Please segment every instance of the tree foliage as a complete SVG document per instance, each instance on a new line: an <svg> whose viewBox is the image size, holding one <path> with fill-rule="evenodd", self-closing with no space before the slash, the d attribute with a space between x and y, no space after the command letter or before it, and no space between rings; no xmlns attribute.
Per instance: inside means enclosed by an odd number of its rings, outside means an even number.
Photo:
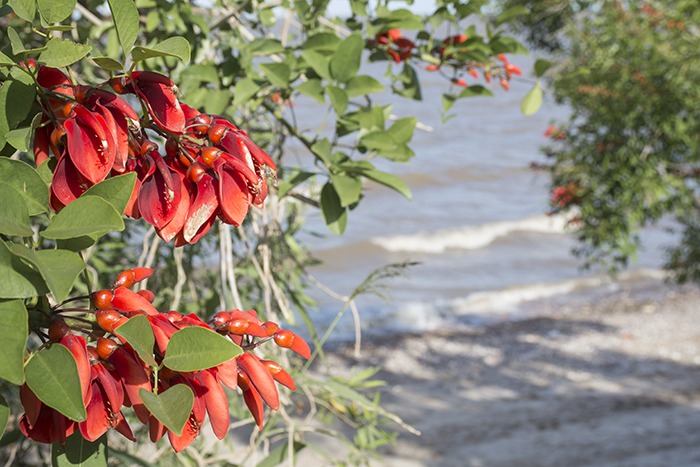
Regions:
<svg viewBox="0 0 700 467"><path fill-rule="evenodd" d="M652 2L564 2L532 2L533 15L521 18L533 42L554 50L557 63L549 73L551 91L556 101L572 110L568 122L555 124L547 131L553 142L544 150L551 159L553 208L572 213L571 226L581 244L577 250L589 263L602 262L614 270L626 266L640 246L640 229L673 218L682 231L678 247L670 252L669 266L676 270L678 280L698 279L698 198L698 162L700 155L700 117L695 109L700 105L700 89L695 76L700 65L700 17L694 1Z"/></svg>

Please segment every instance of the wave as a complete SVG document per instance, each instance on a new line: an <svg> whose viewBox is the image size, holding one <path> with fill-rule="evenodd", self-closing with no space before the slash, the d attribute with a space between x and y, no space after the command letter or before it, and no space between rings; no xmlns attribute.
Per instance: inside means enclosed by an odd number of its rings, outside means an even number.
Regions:
<svg viewBox="0 0 700 467"><path fill-rule="evenodd" d="M498 238L520 231L554 234L564 234L568 219L565 215L541 215L513 221L494 222L481 225L460 227L410 235L403 235L380 237L372 239L372 243L390 252L406 251L424 253L442 253L448 249L457 249L470 250L482 248L490 244Z"/></svg>
<svg viewBox="0 0 700 467"><path fill-rule="evenodd" d="M511 313L517 311L523 303L579 292L590 292L596 289L610 292L618 290L622 284L652 280L659 281L668 278L668 272L659 269L641 268L622 273L615 280L606 275L568 280L559 282L537 283L511 287L503 289L476 292L464 297L451 300L449 304L450 311L457 315L485 313Z"/></svg>

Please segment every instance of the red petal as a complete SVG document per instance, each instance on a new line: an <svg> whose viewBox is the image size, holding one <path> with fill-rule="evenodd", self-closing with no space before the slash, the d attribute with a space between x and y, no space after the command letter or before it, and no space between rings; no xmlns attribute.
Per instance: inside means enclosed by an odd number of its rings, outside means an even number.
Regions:
<svg viewBox="0 0 700 467"><path fill-rule="evenodd" d="M72 334L68 334L60 340L60 344L66 347L72 354L76 361L78 373L80 380L84 403L86 404L90 401L91 395L91 367L85 339L83 337Z"/></svg>
<svg viewBox="0 0 700 467"><path fill-rule="evenodd" d="M92 370L93 380L97 380L99 384L104 391L106 397L113 411L121 410L124 402L124 396L123 387L120 381L115 380L113 375L107 371L107 370L101 362L98 362L92 365Z"/></svg>
<svg viewBox="0 0 700 467"><path fill-rule="evenodd" d="M218 202L213 178L205 173L196 185L196 194L189 209L186 222L182 233L184 240L188 243L195 243L213 224L215 220L218 206Z"/></svg>
<svg viewBox="0 0 700 467"><path fill-rule="evenodd" d="M175 93L175 85L170 79L163 75L154 72L146 71L138 71L131 74L135 91L147 105L149 114L156 124L162 128L173 133L182 134L184 130L186 118Z"/></svg>
<svg viewBox="0 0 700 467"><path fill-rule="evenodd" d="M86 407L87 415L87 419L78 425L82 436L87 440L93 442L105 433L111 427L110 414L104 395L98 384L93 383L92 388L92 398Z"/></svg>
<svg viewBox="0 0 700 467"><path fill-rule="evenodd" d="M244 353L238 357L238 367L248 375L251 385L255 388L266 403L274 410L278 410L279 406L279 395L273 378L266 366L262 363L258 357L250 353Z"/></svg>
<svg viewBox="0 0 700 467"><path fill-rule="evenodd" d="M63 206L68 205L77 198L94 184L84 177L76 168L70 158L64 155L58 161L53 177L51 185L51 192ZM57 212L61 209L53 209Z"/></svg>
<svg viewBox="0 0 700 467"><path fill-rule="evenodd" d="M181 179L177 173L168 167L157 152L150 152L149 157L155 165L155 169L151 175L144 179L138 194L138 201L139 211L145 220L158 229L165 227L174 218L181 199L182 186Z"/></svg>
<svg viewBox="0 0 700 467"><path fill-rule="evenodd" d="M86 108L80 105L75 105L72 116L63 123L66 132L68 153L76 167L84 177L94 183L101 181L108 175L114 163L116 152L116 147L112 135L108 131L107 124L101 115L91 112Z"/></svg>
<svg viewBox="0 0 700 467"><path fill-rule="evenodd" d="M180 452L190 445L199 434L200 432L200 427L195 425L189 418L183 429L182 435L178 436L171 431L167 430L170 443L176 453Z"/></svg>
<svg viewBox="0 0 700 467"><path fill-rule="evenodd" d="M142 311L149 315L154 315L159 314L157 310L147 299L135 292L124 287L118 287L113 291L112 306L113 308L120 311L127 312Z"/></svg>
<svg viewBox="0 0 700 467"><path fill-rule="evenodd" d="M40 66L37 75L37 81L40 86L49 89L61 85L72 85L71 81L61 70L54 68L44 66Z"/></svg>
<svg viewBox="0 0 700 467"><path fill-rule="evenodd" d="M117 412L117 418L114 424L114 429L125 437L133 442L137 441L136 440L130 427L123 415L121 412Z"/></svg>
<svg viewBox="0 0 700 467"><path fill-rule="evenodd" d="M37 167L50 157L50 136L54 129L53 124L48 124L44 126L36 128L33 141L33 151L35 160L35 164Z"/></svg>
<svg viewBox="0 0 700 467"><path fill-rule="evenodd" d="M291 344L290 349L306 359L310 359L311 355L310 349L308 345L303 338L295 334Z"/></svg>
<svg viewBox="0 0 700 467"><path fill-rule="evenodd" d="M236 359L231 359L217 366L216 369L217 369L216 376L219 381L230 389L235 390L238 385L238 367Z"/></svg>
<svg viewBox="0 0 700 467"><path fill-rule="evenodd" d="M25 412L26 421L29 426L34 426L40 413L43 404L25 383L20 388L20 399Z"/></svg>
<svg viewBox="0 0 700 467"><path fill-rule="evenodd" d="M123 347L118 347L109 358L109 362L113 364L120 377L129 400L139 420L144 424L148 422L150 414L142 402L138 393L139 389L144 389L150 392L152 388L148 374L142 364Z"/></svg>
<svg viewBox="0 0 700 467"><path fill-rule="evenodd" d="M243 392L244 400L249 410L253 416L258 426L261 431L263 428L264 416L264 412L263 401L260 395L256 389L252 386L247 390Z"/></svg>
<svg viewBox="0 0 700 467"><path fill-rule="evenodd" d="M218 165L216 170L219 178L218 189L218 197L221 208L221 217L227 223L236 226L240 226L245 218L247 214L251 200L251 196L246 181L238 172L233 169L228 164L224 163Z"/></svg>
<svg viewBox="0 0 700 467"><path fill-rule="evenodd" d="M177 327L164 316L161 314L152 316L148 316L149 322L156 340L156 344L160 352L164 355L169 341L173 334L179 330Z"/></svg>
<svg viewBox="0 0 700 467"><path fill-rule="evenodd" d="M178 235L184 226L186 221L190 206L190 190L193 190L191 182L185 178L183 174L176 172L180 178L182 184L181 197L174 214L171 220L164 226L160 229L156 229L158 234L165 242L169 242Z"/></svg>
<svg viewBox="0 0 700 467"><path fill-rule="evenodd" d="M198 373L195 377L204 389L203 394L207 412L209 416L212 429L218 439L223 439L227 432L230 424L230 420L228 400L226 395L211 371L204 370Z"/></svg>

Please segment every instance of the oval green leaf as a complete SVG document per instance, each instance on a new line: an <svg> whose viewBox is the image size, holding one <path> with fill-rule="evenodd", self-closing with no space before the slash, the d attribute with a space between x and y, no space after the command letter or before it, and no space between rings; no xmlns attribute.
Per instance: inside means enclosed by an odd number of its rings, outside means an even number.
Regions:
<svg viewBox="0 0 700 467"><path fill-rule="evenodd" d="M9 0L8 5L13 9L17 16L31 23L34 19L36 11L36 0Z"/></svg>
<svg viewBox="0 0 700 467"><path fill-rule="evenodd" d="M0 241L0 298L24 298L35 297L47 293L48 289L41 275L36 271L26 264L18 257L12 254L4 242Z"/></svg>
<svg viewBox="0 0 700 467"><path fill-rule="evenodd" d="M31 264L34 268L40 272L55 299L59 302L64 300L70 292L73 284L75 280L85 267L83 259L75 252L60 249L32 250L20 244L15 244L10 247L11 252Z"/></svg>
<svg viewBox="0 0 700 467"><path fill-rule="evenodd" d="M3 344L3 350L0 354L0 377L13 384L20 385L24 382L24 355L28 333L28 316L27 311L22 300L0 300L0 318L3 324L0 328L0 340Z"/></svg>
<svg viewBox="0 0 700 467"><path fill-rule="evenodd" d="M185 64L189 63L190 59L190 46L188 41L184 37L176 36L167 39L151 47L144 47L138 46L133 49L131 53L132 59L136 62L151 58L158 57L170 56L178 58Z"/></svg>
<svg viewBox="0 0 700 467"><path fill-rule="evenodd" d="M124 224L121 216L110 203L97 196L81 196L63 209L53 218L51 224L41 234L44 238L57 239L66 239L84 236L100 236L114 230L119 231L124 230Z"/></svg>
<svg viewBox="0 0 700 467"><path fill-rule="evenodd" d="M75 359L71 353L64 345L54 344L35 353L28 362L25 369L26 382L29 387L43 403L55 409L69 418L76 421L82 421L86 419L86 411L83 403L79 376Z"/></svg>
<svg viewBox="0 0 700 467"><path fill-rule="evenodd" d="M350 98L367 95L372 93L384 91L385 88L379 81L372 77L367 75L359 75L350 79L346 84L345 91Z"/></svg>
<svg viewBox="0 0 700 467"><path fill-rule="evenodd" d="M119 214L123 213L133 192L136 180L136 172L128 173L107 179L88 189L81 197L88 196L96 196L101 198L110 203Z"/></svg>
<svg viewBox="0 0 700 467"><path fill-rule="evenodd" d="M16 190L24 197L30 216L40 214L48 211L48 205L49 199L47 186L43 181L36 169L24 162L3 157L0 160L0 181L8 184Z"/></svg>
<svg viewBox="0 0 700 467"><path fill-rule="evenodd" d="M180 436L192 410L194 402L194 395L190 387L183 384L176 384L160 394L155 394L144 389L139 389L139 395L143 403L152 415L170 430Z"/></svg>
<svg viewBox="0 0 700 467"><path fill-rule="evenodd" d="M3 207L0 211L0 233L11 236L30 236L34 233L31 228L28 209L25 200L19 192L6 183L0 181L0 198L3 203Z"/></svg>
<svg viewBox="0 0 700 467"><path fill-rule="evenodd" d="M412 200L412 194L407 184L400 178L392 174L373 169L362 172L365 177L396 191L409 200Z"/></svg>
<svg viewBox="0 0 700 467"><path fill-rule="evenodd" d="M178 331L173 334L168 345L163 363L167 367L176 371L196 371L214 367L235 357L242 353L241 348L225 337L211 330L197 326L192 326Z"/></svg>
<svg viewBox="0 0 700 467"><path fill-rule="evenodd" d="M89 46L76 43L72 41L52 37L46 45L46 49L40 54L39 61L47 66L57 68L68 66L78 61L87 55L92 48Z"/></svg>
<svg viewBox="0 0 700 467"><path fill-rule="evenodd" d="M145 315L136 315L120 326L115 330L116 334L124 338L138 354L141 359L147 364L154 367L158 365L153 356L153 350L155 342L155 338L152 329L148 320Z"/></svg>
<svg viewBox="0 0 700 467"><path fill-rule="evenodd" d="M329 67L332 77L340 82L345 82L355 76L360 67L362 52L364 48L364 41L359 33L354 33L342 41L337 48L331 59Z"/></svg>
<svg viewBox="0 0 700 467"><path fill-rule="evenodd" d="M340 199L333 185L329 182L324 185L321 192L321 210L323 218L328 228L337 235L341 235L347 226L347 209L342 206Z"/></svg>
<svg viewBox="0 0 700 467"><path fill-rule="evenodd" d="M539 80L535 86L526 94L521 103L521 110L524 115L530 115L536 113L542 105L543 98L543 94L541 86Z"/></svg>
<svg viewBox="0 0 700 467"><path fill-rule="evenodd" d="M46 21L49 24L63 21L71 15L76 5L77 0L37 0L39 9L41 14Z"/></svg>
<svg viewBox="0 0 700 467"><path fill-rule="evenodd" d="M77 432L67 438L65 444L55 443L52 446L52 467L71 467L75 466L84 467L108 467L108 461L107 434L105 434L93 442L84 439L80 432L76 431Z"/></svg>
<svg viewBox="0 0 700 467"><path fill-rule="evenodd" d="M137 38L139 29L139 16L137 8L133 0L108 0L108 4L110 9L117 33L118 39L122 48L125 57L127 57L133 46Z"/></svg>

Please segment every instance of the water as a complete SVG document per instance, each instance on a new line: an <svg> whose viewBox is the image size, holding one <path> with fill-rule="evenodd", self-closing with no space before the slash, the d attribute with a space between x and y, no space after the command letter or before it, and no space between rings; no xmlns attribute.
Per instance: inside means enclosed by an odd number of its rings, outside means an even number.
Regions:
<svg viewBox="0 0 700 467"><path fill-rule="evenodd" d="M329 234L312 240L314 254L325 263L311 271L324 283L341 294L348 294L374 269L393 262L414 261L421 263L409 269L408 274L389 283L390 302L369 295L358 300L365 334L401 330L431 330L464 319L486 319L504 314L517 315L535 300L575 293L591 294L613 290L618 286L600 271L581 271L581 263L570 252L575 243L563 217L545 215L548 209L547 174L530 170L531 162L547 162L538 149L547 142L543 134L551 120L565 120L568 110L547 100L538 114L523 117L518 104L532 84L514 81L510 93L493 86L496 98L474 98L456 102L452 112L457 116L443 125L440 120L440 94L449 84L435 74L424 73L423 103L383 96L378 101L394 104L394 112L398 117L418 115L422 123L435 128L432 132L417 132L411 145L417 156L406 165L380 161L380 167L401 176L410 186L414 198L410 202L384 187L371 185L361 205L350 214L348 230L341 238ZM631 272L620 277L618 281L660 280L663 258L658 247L670 240L660 227L645 236L651 247L642 251ZM317 321L329 322L341 305L319 292L312 293L321 301ZM323 111L314 105L297 104L297 118L313 129ZM318 213L309 217L309 230L325 233ZM340 336L351 336L352 322L349 318L342 323ZM531 58L513 60L526 71L531 69Z"/></svg>

